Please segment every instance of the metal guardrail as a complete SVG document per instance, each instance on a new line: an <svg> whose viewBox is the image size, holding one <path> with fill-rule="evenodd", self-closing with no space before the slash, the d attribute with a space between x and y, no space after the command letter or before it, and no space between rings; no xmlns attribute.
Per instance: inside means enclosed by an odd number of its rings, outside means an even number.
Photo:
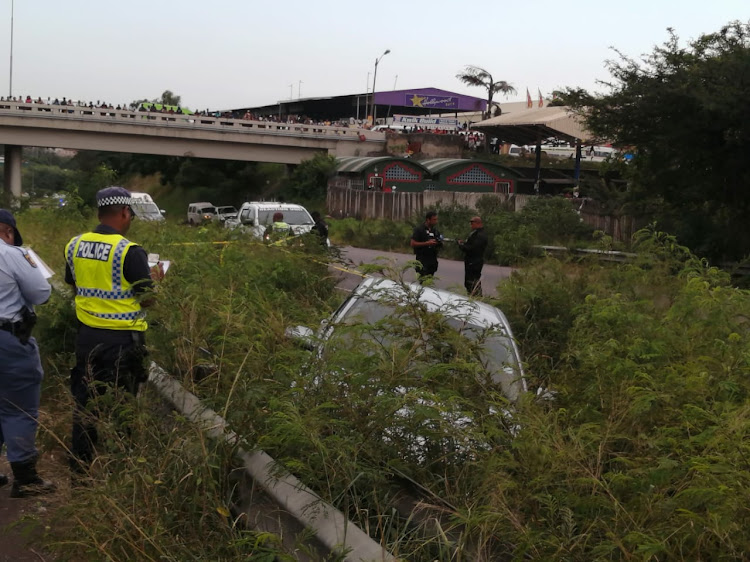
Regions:
<svg viewBox="0 0 750 562"><path fill-rule="evenodd" d="M603 261L620 262L626 262L636 258L638 254L618 251L610 251L594 249L571 249L566 247L556 246L538 245L534 247L542 250L550 254L567 255L571 255L579 257L595 257Z"/></svg>
<svg viewBox="0 0 750 562"><path fill-rule="evenodd" d="M258 514L252 511L253 502L249 484L262 490L263 496L273 503L281 527L288 532L290 520L301 531L300 536L291 539L303 539L305 530L312 531L315 541L311 546L327 559L331 555L348 562L396 562L396 558L352 522L348 520L340 510L325 501L291 474L279 475L279 467L272 457L260 450L247 452L239 448L238 455L243 463L247 481L240 479L242 503L239 507L249 521L259 522ZM240 441L238 435L227 428L227 422L212 410L204 406L196 396L186 390L164 370L152 362L149 371L149 380L162 396L190 420L200 425L210 437L235 445ZM269 517L265 517L261 524L268 523Z"/></svg>
<svg viewBox="0 0 750 562"><path fill-rule="evenodd" d="M291 135L296 136L310 136L353 141L385 141L385 133L357 128L311 124L250 120L190 114L173 114L157 112L139 111L70 105L55 105L7 101L0 101L0 116L4 115L48 119L81 120L94 122L123 123L160 127L174 127L204 130L219 130L243 133Z"/></svg>
<svg viewBox="0 0 750 562"><path fill-rule="evenodd" d="M556 246L538 245L533 247L540 249L549 254L566 255L570 255L578 257L594 257L600 260L605 261L624 263L633 260L638 254L634 253L615 251L609 251L593 249L571 249L566 247ZM736 263L722 262L714 265L734 276L743 277L750 276L750 264L746 263Z"/></svg>

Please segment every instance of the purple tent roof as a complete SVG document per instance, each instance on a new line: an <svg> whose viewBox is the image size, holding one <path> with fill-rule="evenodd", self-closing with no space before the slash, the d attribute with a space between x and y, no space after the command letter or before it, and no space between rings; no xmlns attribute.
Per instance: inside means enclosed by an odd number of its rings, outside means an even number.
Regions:
<svg viewBox="0 0 750 562"><path fill-rule="evenodd" d="M435 88L416 88L375 93L375 104L380 105L390 105L396 107L418 107L428 109L454 110L461 111L485 111L487 103L485 99L464 95Z"/></svg>

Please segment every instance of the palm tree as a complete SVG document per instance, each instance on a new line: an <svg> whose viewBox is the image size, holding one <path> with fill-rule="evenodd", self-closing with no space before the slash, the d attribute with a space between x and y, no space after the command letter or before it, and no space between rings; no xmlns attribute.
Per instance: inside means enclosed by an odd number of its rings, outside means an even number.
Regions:
<svg viewBox="0 0 750 562"><path fill-rule="evenodd" d="M495 81L492 75L486 70L480 67L470 65L465 67L464 71L456 75L458 79L467 85L472 86L482 87L486 89L488 94L488 99L485 118L491 117L492 108L494 95L499 92L505 94L516 93L515 88L506 81Z"/></svg>

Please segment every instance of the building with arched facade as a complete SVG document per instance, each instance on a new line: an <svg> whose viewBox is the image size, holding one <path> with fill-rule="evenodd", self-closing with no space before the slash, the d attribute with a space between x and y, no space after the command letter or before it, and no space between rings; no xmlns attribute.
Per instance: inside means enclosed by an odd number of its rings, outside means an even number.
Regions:
<svg viewBox="0 0 750 562"><path fill-rule="evenodd" d="M495 162L463 159L437 158L420 161L399 157L384 156L380 157L347 157L339 158L335 176L329 181L329 185L354 189L381 191L419 192L429 190L450 191L516 193L517 182L522 176L512 169Z"/></svg>

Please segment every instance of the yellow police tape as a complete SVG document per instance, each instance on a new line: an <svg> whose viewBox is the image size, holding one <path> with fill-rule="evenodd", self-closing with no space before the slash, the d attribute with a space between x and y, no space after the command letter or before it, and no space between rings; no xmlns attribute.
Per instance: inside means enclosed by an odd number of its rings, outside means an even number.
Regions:
<svg viewBox="0 0 750 562"><path fill-rule="evenodd" d="M224 251L228 245L240 242L238 241L208 241L206 242L192 242L174 243L164 244L167 246L187 246L211 244L218 245L223 245L220 257L220 264L223 264L223 255ZM308 257L310 261L317 263L342 272L366 278L368 275L361 272L326 262L321 261L314 258ZM256 242L249 242L249 244L261 246L262 245L267 247L274 246L285 252L289 253L288 250L280 246L280 242L287 242L285 238L276 242L269 244L264 244ZM249 241L241 241L247 245Z"/></svg>

